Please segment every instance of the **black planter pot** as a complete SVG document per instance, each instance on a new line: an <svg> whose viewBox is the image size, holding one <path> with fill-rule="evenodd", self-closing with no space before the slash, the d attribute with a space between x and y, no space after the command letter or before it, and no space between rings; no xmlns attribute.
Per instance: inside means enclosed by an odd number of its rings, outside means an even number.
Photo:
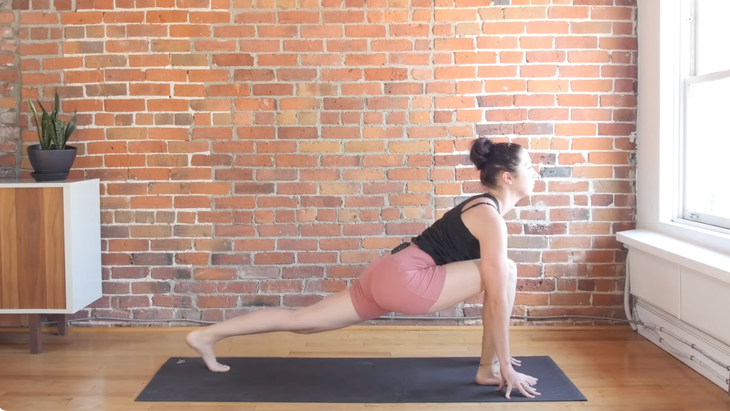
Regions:
<svg viewBox="0 0 730 411"><path fill-rule="evenodd" d="M31 164L35 172L30 175L37 181L61 181L67 178L76 156L77 152L76 147L67 145L63 150L50 149L52 150L42 150L40 144L36 144L28 147L28 155Z"/></svg>

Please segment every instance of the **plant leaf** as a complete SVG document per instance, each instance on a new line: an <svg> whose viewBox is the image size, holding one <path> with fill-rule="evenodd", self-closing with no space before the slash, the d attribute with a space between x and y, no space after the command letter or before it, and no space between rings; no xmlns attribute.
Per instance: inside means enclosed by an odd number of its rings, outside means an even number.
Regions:
<svg viewBox="0 0 730 411"><path fill-rule="evenodd" d="M65 130L64 137L64 147L69 138L76 128L76 117L77 113L75 112L73 117L72 118L69 122Z"/></svg>
<svg viewBox="0 0 730 411"><path fill-rule="evenodd" d="M36 109L31 100L27 100L28 105L33 114L33 119L34 117L35 121L39 143L42 143L42 126L39 120L38 114Z"/></svg>
<svg viewBox="0 0 730 411"><path fill-rule="evenodd" d="M43 113L47 113L44 107L39 100L36 100L38 104L42 110Z"/></svg>
<svg viewBox="0 0 730 411"><path fill-rule="evenodd" d="M54 100L54 104L53 111L54 117L56 117L59 111L59 104L60 106L58 91L57 93L57 89L56 88Z"/></svg>
<svg viewBox="0 0 730 411"><path fill-rule="evenodd" d="M64 149L65 145L64 135L65 133L65 122L59 119L55 119L54 124L54 145L56 149L60 150Z"/></svg>
<svg viewBox="0 0 730 411"><path fill-rule="evenodd" d="M42 149L46 150L50 148L51 143L53 140L53 136L55 133L53 122L50 115L46 112L44 112L42 118L42 124L43 132L41 144L42 145Z"/></svg>

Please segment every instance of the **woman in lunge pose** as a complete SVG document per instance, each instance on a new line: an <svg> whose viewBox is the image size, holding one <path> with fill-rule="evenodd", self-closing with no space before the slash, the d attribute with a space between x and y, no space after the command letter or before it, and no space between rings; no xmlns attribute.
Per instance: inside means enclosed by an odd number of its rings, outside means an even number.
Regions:
<svg viewBox="0 0 730 411"><path fill-rule="evenodd" d="M476 374L476 383L484 385L500 385L499 389L507 388L506 398L514 388L530 399L539 394L534 387L538 379L516 372L514 366L520 363L509 355L509 323L516 290L516 267L507 254L507 228L503 216L511 211L519 200L531 194L537 177L528 153L522 146L512 143L494 143L485 137L474 140L470 153L470 159L479 171L485 193L470 197L447 212L420 235L394 249L390 254L376 260L363 272L359 281L346 290L330 296L310 306L295 310L276 308L259 310L189 333L187 343L200 354L210 370L216 372L226 372L230 368L217 362L213 348L215 343L227 337L281 331L300 333L313 333L339 329L394 312L410 315L419 315L443 311L485 290L482 316L484 331L480 364Z"/></svg>

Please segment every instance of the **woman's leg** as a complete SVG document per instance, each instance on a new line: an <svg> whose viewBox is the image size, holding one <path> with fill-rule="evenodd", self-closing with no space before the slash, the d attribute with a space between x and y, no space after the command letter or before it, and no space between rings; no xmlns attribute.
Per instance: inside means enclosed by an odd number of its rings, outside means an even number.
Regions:
<svg viewBox="0 0 730 411"><path fill-rule="evenodd" d="M428 312L431 313L441 311L452 307L479 293L485 289L483 280L480 273L479 268L480 260L471 260L445 264L446 271L445 281L441 292L437 300Z"/></svg>
<svg viewBox="0 0 730 411"><path fill-rule="evenodd" d="M443 289L437 301L429 311L429 313L437 312L451 307L485 290L484 283L479 268L480 259L446 264L446 277ZM500 385L499 366L492 367L493 362L497 359L495 342L490 333L492 319L488 303L488 293L485 292L482 312L483 334L481 358L480 364L486 365L479 368L476 379L481 385ZM510 275L508 291L508 301L510 313L514 304L516 289L517 270L514 262L510 260Z"/></svg>
<svg viewBox="0 0 730 411"><path fill-rule="evenodd" d="M224 372L229 370L228 366L220 364L216 360L213 347L216 342L228 337L282 331L287 331L304 334L320 332L338 329L361 322L362 320L355 311L349 291L345 290L327 297L310 306L296 310L278 308L264 309L239 316L207 327L201 330L189 333L186 339L188 345L199 353L210 370L216 372Z"/></svg>

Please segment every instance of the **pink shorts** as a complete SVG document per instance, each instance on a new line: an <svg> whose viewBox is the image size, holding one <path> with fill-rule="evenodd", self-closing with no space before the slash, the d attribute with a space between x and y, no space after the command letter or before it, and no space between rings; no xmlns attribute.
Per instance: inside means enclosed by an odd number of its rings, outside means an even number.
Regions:
<svg viewBox="0 0 730 411"><path fill-rule="evenodd" d="M425 315L437 300L441 293L445 282L446 270L444 266L438 266L428 254L413 244L395 254L387 255L376 260L362 273L360 280L349 289L352 300L357 314L364 320L374 319L390 312L396 312L409 315Z"/></svg>

